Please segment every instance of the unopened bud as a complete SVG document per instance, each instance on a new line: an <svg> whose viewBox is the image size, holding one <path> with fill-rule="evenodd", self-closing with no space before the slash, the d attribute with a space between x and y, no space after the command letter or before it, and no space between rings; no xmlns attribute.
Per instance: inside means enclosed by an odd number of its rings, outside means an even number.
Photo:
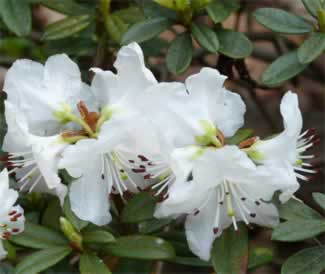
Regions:
<svg viewBox="0 0 325 274"><path fill-rule="evenodd" d="M70 242L72 246L78 249L79 250L83 250L82 241L82 236L77 232L73 226L66 218L62 217L60 217L60 223L61 229L64 234Z"/></svg>

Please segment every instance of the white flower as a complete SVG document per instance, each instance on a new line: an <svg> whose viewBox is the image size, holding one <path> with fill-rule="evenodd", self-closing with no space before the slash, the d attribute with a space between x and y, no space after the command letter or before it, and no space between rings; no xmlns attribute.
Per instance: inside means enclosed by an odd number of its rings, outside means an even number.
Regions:
<svg viewBox="0 0 325 274"><path fill-rule="evenodd" d="M72 184L70 192L71 207L79 218L90 221L98 225L104 225L111 221L109 210L109 194L118 192L123 198L123 193L128 190L135 192L140 190L141 186L146 185L144 181L150 179L150 175L147 171L147 167L151 167L152 163L145 155L135 153L137 146L145 140L136 141L144 136L143 132L137 137L133 132L142 118L141 113L135 103L137 98L148 88L157 83L152 73L145 67L143 54L140 47L135 42L119 50L115 65L118 74L93 68L95 75L91 87L96 97L100 110L94 129L94 134L87 139L81 139L75 144L68 147L64 152L59 168L65 168L73 177L77 178Z"/></svg>
<svg viewBox="0 0 325 274"><path fill-rule="evenodd" d="M284 131L276 136L265 140L257 140L250 148L244 149L248 154L256 163L270 165L276 164L281 161L286 161L288 164L288 168L292 169L295 173L297 178L306 181L309 179L305 174L314 174L317 172L309 162L310 159L314 158L314 155L305 155L305 153L308 149L312 148L315 143L319 141L318 137L313 130L308 130L302 133L302 129L303 125L301 112L299 108L297 95L289 91L285 95L282 100L280 108L284 123ZM290 195L288 192L288 199Z"/></svg>
<svg viewBox="0 0 325 274"><path fill-rule="evenodd" d="M217 70L209 68L203 68L201 72L188 78L185 84L177 83L163 83L156 85L149 89L143 95L139 104L142 105L143 113L160 135L165 138L165 142L161 144L162 150L162 157L156 161L157 163L153 169L149 171L152 175L152 178L159 178L158 182L153 188L159 188L157 193L159 194L175 181L175 176L187 177L193 163L205 148L212 146L217 147L221 147L224 142L224 137L232 136L239 128L243 126L246 107L244 103L239 95L231 92L223 87L226 77L220 74ZM188 167L186 168L178 168L184 164ZM184 174L178 174L179 169ZM174 157L170 157L173 153Z"/></svg>
<svg viewBox="0 0 325 274"><path fill-rule="evenodd" d="M81 74L77 65L68 58L65 54L51 56L44 65L30 60L19 60L14 63L6 75L4 86L4 90L7 94L7 101L9 102L23 113L28 124L31 133L41 136L48 136L58 134L62 126L61 122L53 114L58 111L62 110L63 106L71 108L72 113L77 113L77 104L80 100L86 102L89 108L93 106L91 94L89 91L89 86L85 84L81 81Z"/></svg>
<svg viewBox="0 0 325 274"><path fill-rule="evenodd" d="M34 190L41 192L47 192L58 196L62 204L67 191L66 186L61 183L61 180L58 175L58 163L60 154L66 146L62 141L60 136L56 135L48 137L42 137L31 134L24 115L10 103L6 100L5 105L5 112L8 129L7 133L4 139L3 150L9 153L7 165L13 168L9 173L15 173L19 184L20 190L29 189L30 192Z"/></svg>
<svg viewBox="0 0 325 274"><path fill-rule="evenodd" d="M0 200L1 204L0 211L0 260L4 259L7 254L3 246L3 240L7 240L11 236L20 233L24 230L24 214L23 209L19 206L15 204L18 198L18 194L16 191L9 188L9 182L8 173L6 169L0 173Z"/></svg>
<svg viewBox="0 0 325 274"><path fill-rule="evenodd" d="M203 260L209 260L211 247L214 239L220 235L224 229L232 224L237 230L237 222L242 221L247 224L253 223L272 228L278 224L279 218L276 208L270 201L275 191L285 191L289 188L296 187L291 178L295 175L289 172L285 167L281 166L266 167L262 166L257 167L237 146L226 146L219 149L206 149L203 153L195 162L192 169L192 176L186 181L181 181L172 185L167 199L157 206L155 216L159 218L170 216L177 216L181 214L188 214L185 225L187 238L191 250Z"/></svg>

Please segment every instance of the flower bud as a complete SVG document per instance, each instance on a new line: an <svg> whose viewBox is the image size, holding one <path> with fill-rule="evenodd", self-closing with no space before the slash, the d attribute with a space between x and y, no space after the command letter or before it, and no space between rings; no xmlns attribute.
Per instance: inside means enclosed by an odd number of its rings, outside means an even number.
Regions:
<svg viewBox="0 0 325 274"><path fill-rule="evenodd" d="M78 249L79 250L83 250L82 241L82 236L77 232L73 226L66 218L62 217L60 217L60 223L61 229L64 234L71 243L73 247Z"/></svg>

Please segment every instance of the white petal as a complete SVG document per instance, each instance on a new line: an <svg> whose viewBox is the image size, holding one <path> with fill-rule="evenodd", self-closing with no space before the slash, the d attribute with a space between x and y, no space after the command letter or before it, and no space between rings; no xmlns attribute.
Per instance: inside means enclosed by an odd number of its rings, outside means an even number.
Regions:
<svg viewBox="0 0 325 274"><path fill-rule="evenodd" d="M0 261L6 258L7 254L7 252L4 248L2 240L0 240Z"/></svg>
<svg viewBox="0 0 325 274"><path fill-rule="evenodd" d="M151 71L145 67L143 54L141 49L138 44L134 43L129 45L122 47L118 53L117 59L114 65L117 69L117 73L116 75L109 71L103 71L97 68L92 69L95 75L92 85L92 89L101 106L129 103L134 98L138 96L142 93L149 87L157 83L157 82Z"/></svg>
<svg viewBox="0 0 325 274"><path fill-rule="evenodd" d="M203 260L208 261L210 258L210 254L213 242L216 237L213 231L214 225L214 221L216 213L217 198L216 191L212 191L206 194L206 199L208 199L206 206L202 209L198 215L189 215L186 220L185 227L187 239L190 249L193 253Z"/></svg>
<svg viewBox="0 0 325 274"><path fill-rule="evenodd" d="M0 212L0 216L5 215L7 214L15 203L18 198L18 192L14 190L9 188L9 183L8 172L5 168L0 174L0 197L1 205Z"/></svg>
<svg viewBox="0 0 325 274"><path fill-rule="evenodd" d="M217 70L209 68L203 68L200 73L190 76L186 81L186 86L191 96L194 97L197 102L201 102L201 107L207 108L210 116L210 120L221 130L226 137L232 136L244 123L244 115L246 111L246 107L245 104L239 95L226 90L223 86L226 76L221 75Z"/></svg>
<svg viewBox="0 0 325 274"><path fill-rule="evenodd" d="M101 177L101 173L100 168L101 164L101 160L97 159L96 161L91 163L87 170L83 172L83 175L72 183L70 190L70 195L71 207L73 211L80 219L88 221L100 226L108 224L111 220L111 216L109 210L109 199L108 186Z"/></svg>

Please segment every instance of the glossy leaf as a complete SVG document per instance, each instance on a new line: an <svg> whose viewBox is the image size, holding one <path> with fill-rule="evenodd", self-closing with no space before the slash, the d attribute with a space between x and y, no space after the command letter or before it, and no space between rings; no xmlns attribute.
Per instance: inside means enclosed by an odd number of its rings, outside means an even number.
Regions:
<svg viewBox="0 0 325 274"><path fill-rule="evenodd" d="M31 10L29 4L26 0L0 0L0 14L4 22L8 28L18 36L24 36L30 33L32 25L32 21Z"/></svg>
<svg viewBox="0 0 325 274"><path fill-rule="evenodd" d="M318 57L324 52L325 48L325 33L315 32L311 34L309 38L305 40L298 50L298 58L301 63L306 64L311 62Z"/></svg>
<svg viewBox="0 0 325 274"><path fill-rule="evenodd" d="M172 219L151 219L146 221L145 221L138 224L138 229L141 234L150 234L161 229L172 222Z"/></svg>
<svg viewBox="0 0 325 274"><path fill-rule="evenodd" d="M305 249L299 252L292 256L286 261L282 267L281 274L320 274L325 268L325 257L324 246L319 246L321 247L316 247Z"/></svg>
<svg viewBox="0 0 325 274"><path fill-rule="evenodd" d="M104 244L115 242L115 238L112 234L107 231L101 230L97 230L93 231L88 231L84 232L82 238L83 238L83 242L87 243L91 243Z"/></svg>
<svg viewBox="0 0 325 274"><path fill-rule="evenodd" d="M213 0L206 8L207 12L209 16L213 21L215 23L219 23L223 21L229 17L231 13L237 11L240 7L237 1L231 0Z"/></svg>
<svg viewBox="0 0 325 274"><path fill-rule="evenodd" d="M264 72L261 78L261 82L266 85L271 86L276 86L289 79L295 76L304 70L308 65L300 63L298 59L297 52L293 51L282 56L275 60Z"/></svg>
<svg viewBox="0 0 325 274"><path fill-rule="evenodd" d="M232 58L238 59L247 57L248 56L252 53L253 47L253 46L249 39L243 34L242 33L230 30L221 30L217 32L217 35L219 39L220 45L219 51L223 54Z"/></svg>
<svg viewBox="0 0 325 274"><path fill-rule="evenodd" d="M128 28L127 24L124 23L122 19L115 15L110 15L112 16L107 17L105 22L105 26L106 30L109 35L115 42L120 43L123 35L127 30Z"/></svg>
<svg viewBox="0 0 325 274"><path fill-rule="evenodd" d="M313 198L320 207L325 210L325 194L321 193L314 193L312 194Z"/></svg>
<svg viewBox="0 0 325 274"><path fill-rule="evenodd" d="M49 203L43 215L42 220L42 225L43 225L56 230L60 230L60 226L59 219L61 215L62 217L62 211L60 203L58 199L52 199Z"/></svg>
<svg viewBox="0 0 325 274"><path fill-rule="evenodd" d="M88 274L92 273L97 274L110 274L111 272L102 260L98 257L94 255L87 254L83 254L80 258L80 266L79 264L80 272L82 274Z"/></svg>
<svg viewBox="0 0 325 274"><path fill-rule="evenodd" d="M198 267L212 267L212 264L209 262L204 261L199 259L200 258L194 257L178 257L178 256L172 259L168 260L168 262L176 264L191 266Z"/></svg>
<svg viewBox="0 0 325 274"><path fill-rule="evenodd" d="M14 274L33 274L38 273L49 268L62 260L72 252L71 247L52 247L47 249L36 252L31 255L24 258L16 267Z"/></svg>
<svg viewBox="0 0 325 274"><path fill-rule="evenodd" d="M152 270L155 265L156 264L152 261L147 261L139 260L124 258L120 258L117 266L114 270L114 274L148 274L152 273Z"/></svg>
<svg viewBox="0 0 325 274"><path fill-rule="evenodd" d="M281 9L271 8L262 8L255 11L254 14L255 19L261 24L267 28L275 32L285 33L290 34L299 34L308 33L313 30L313 26L303 19L302 17L292 14Z"/></svg>
<svg viewBox="0 0 325 274"><path fill-rule="evenodd" d="M162 259L167 259L175 257L175 252L171 244L164 240L163 239L151 236L126 236L118 238L116 242L107 246L107 250L111 254L115 256L130 258L139 259L157 260Z"/></svg>
<svg viewBox="0 0 325 274"><path fill-rule="evenodd" d="M210 28L204 24L198 23L193 23L191 26L191 31L193 35L196 40L202 47L203 48L212 53L216 53L218 51L219 47L219 41L217 36L215 32Z"/></svg>
<svg viewBox="0 0 325 274"><path fill-rule="evenodd" d="M40 0L39 3L47 7L48 8L67 15L78 15L87 14L91 13L90 10L81 5L80 5L73 0Z"/></svg>
<svg viewBox="0 0 325 274"><path fill-rule="evenodd" d="M316 236L324 232L325 232L325 220L315 220L309 219L311 220L295 220L289 221L282 223L277 227L274 230L272 234L272 240L291 242L299 241L311 238Z"/></svg>
<svg viewBox="0 0 325 274"><path fill-rule="evenodd" d="M89 26L93 18L88 15L82 15L78 16L71 16L51 24L46 27L43 37L43 39L48 40L54 40L66 38L76 34L80 32Z"/></svg>
<svg viewBox="0 0 325 274"><path fill-rule="evenodd" d="M310 14L316 18L317 18L317 14L318 10L322 7L321 1L319 0L302 0L303 3L305 7Z"/></svg>
<svg viewBox="0 0 325 274"><path fill-rule="evenodd" d="M302 202L298 201L294 199L290 199L289 201L283 204L282 204L278 207L279 213L281 218L287 220L293 220L302 219L300 220L309 219L322 219L322 216L316 211Z"/></svg>
<svg viewBox="0 0 325 274"><path fill-rule="evenodd" d="M166 55L166 60L167 66L169 71L175 74L180 74L186 71L191 63L192 59L193 50L192 45L192 41L191 36L187 33L182 33L177 36L172 42L168 50L167 57Z"/></svg>
<svg viewBox="0 0 325 274"><path fill-rule="evenodd" d="M156 200L154 196L146 192L139 192L141 193L137 194L129 200L123 211L121 216L122 220L122 222L129 223L136 223L150 219L152 220L155 209L156 204Z"/></svg>
<svg viewBox="0 0 325 274"><path fill-rule="evenodd" d="M273 254L272 250L265 248L250 248L249 253L248 269L253 269L260 266L265 265L272 262L273 258Z"/></svg>
<svg viewBox="0 0 325 274"><path fill-rule="evenodd" d="M211 256L212 256L212 263L215 270L218 274L227 274L232 273L241 274L245 274L247 270L248 258L248 234L246 226L244 224L240 224L237 233L233 228L229 228L223 232L221 236L216 239L213 245Z"/></svg>
<svg viewBox="0 0 325 274"><path fill-rule="evenodd" d="M10 241L14 243L22 246L40 249L53 247L54 246L60 246L65 245L68 243L64 236L58 232L48 228L38 225L30 223L26 223L24 232L20 234L11 236Z"/></svg>
<svg viewBox="0 0 325 274"><path fill-rule="evenodd" d="M171 24L169 20L163 17L158 17L150 19L149 19L142 22L132 25L124 35L122 39L122 44L128 44L131 42L136 42L140 43L148 40L155 37L168 28Z"/></svg>

